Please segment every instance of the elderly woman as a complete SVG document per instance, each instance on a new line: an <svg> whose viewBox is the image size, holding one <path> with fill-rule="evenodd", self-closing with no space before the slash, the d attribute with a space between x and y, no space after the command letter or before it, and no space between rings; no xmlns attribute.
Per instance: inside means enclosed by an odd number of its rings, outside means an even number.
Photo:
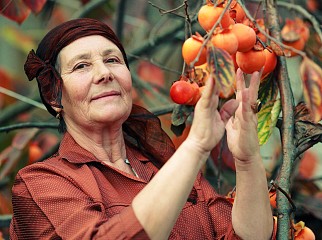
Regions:
<svg viewBox="0 0 322 240"><path fill-rule="evenodd" d="M251 106L256 101L259 83L259 73L253 73L250 88L245 87L241 70L237 74L237 98L228 102L218 111L218 97L215 93L214 82L210 79L195 109L193 123L188 137L175 152L170 139L161 128L159 120L145 109L132 104L131 95L132 81L124 49L111 29L103 23L92 19L77 19L66 22L50 31L39 44L37 52L31 51L25 64L25 70L29 80L37 79L41 97L49 112L60 119L60 128L64 133L58 152L50 158L40 163L33 164L20 170L13 187L13 208L14 212L10 230L11 239L241 239L274 239L273 220L268 195L265 170L261 160L257 136L257 118ZM210 152L223 136L226 126L229 146L235 159L237 187L236 198L233 206L224 197L217 194L199 171L206 161Z"/></svg>

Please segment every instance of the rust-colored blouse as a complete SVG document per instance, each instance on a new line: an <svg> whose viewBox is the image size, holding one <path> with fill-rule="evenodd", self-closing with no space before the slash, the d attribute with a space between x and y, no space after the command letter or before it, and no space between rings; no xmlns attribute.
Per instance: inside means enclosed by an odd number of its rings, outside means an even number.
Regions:
<svg viewBox="0 0 322 240"><path fill-rule="evenodd" d="M51 158L43 162L33 164L19 171L13 189L13 196L12 200L14 212L10 230L11 239L106 239L148 239L147 235L137 219L131 205L132 200L137 194L150 180L156 174L158 170L149 160L133 148L127 147L127 155L132 166L138 174L139 178L128 174L105 164L96 159L94 155L79 146L67 132L63 139L58 153ZM231 220L231 203L216 193L208 182L199 174L192 191L172 231L169 239L239 239L233 232Z"/></svg>

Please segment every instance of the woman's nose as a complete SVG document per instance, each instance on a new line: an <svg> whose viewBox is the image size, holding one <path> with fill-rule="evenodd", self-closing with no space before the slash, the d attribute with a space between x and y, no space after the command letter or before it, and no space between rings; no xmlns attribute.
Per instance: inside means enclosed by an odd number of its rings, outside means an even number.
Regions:
<svg viewBox="0 0 322 240"><path fill-rule="evenodd" d="M114 78L114 76L109 67L103 62L98 62L95 64L94 78L95 83L99 83L103 81L112 81Z"/></svg>

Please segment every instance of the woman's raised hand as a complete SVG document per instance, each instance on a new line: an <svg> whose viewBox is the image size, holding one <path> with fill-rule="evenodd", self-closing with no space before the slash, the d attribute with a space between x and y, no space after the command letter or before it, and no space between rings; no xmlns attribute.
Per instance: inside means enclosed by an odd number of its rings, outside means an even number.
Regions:
<svg viewBox="0 0 322 240"><path fill-rule="evenodd" d="M258 98L258 94L260 79L261 72L255 72L251 75L249 87L246 87L244 78L243 73L239 68L236 75L237 80L237 84L236 100L240 103L235 113L234 117L231 118L226 125L228 146L233 155L236 160L245 161L250 161L255 158L258 159L259 151L259 147L257 131L257 120L256 111L252 110L252 105L256 107L256 102Z"/></svg>
<svg viewBox="0 0 322 240"><path fill-rule="evenodd" d="M209 77L208 81L206 82L206 86L202 93L202 95L195 107L194 117L190 132L187 139L188 141L192 141L194 148L204 153L208 153L214 148L224 135L226 123L229 120L236 110L238 106L238 101L233 99L226 102L218 112L218 100L219 102L218 94L216 94L215 84L213 78Z"/></svg>

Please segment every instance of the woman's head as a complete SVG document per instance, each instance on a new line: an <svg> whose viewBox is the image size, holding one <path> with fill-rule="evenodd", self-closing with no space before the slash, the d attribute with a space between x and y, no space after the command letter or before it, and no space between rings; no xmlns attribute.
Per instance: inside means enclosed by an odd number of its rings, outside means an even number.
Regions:
<svg viewBox="0 0 322 240"><path fill-rule="evenodd" d="M123 123L129 115L132 105L131 91L132 87L131 75L124 61L122 53L114 43L104 37L95 35L79 38L62 49L59 54L57 60L60 66L60 74L63 80L62 103L64 108L63 115L68 127L73 125L76 127L83 126L92 128L96 126L101 127L105 127L108 123L110 127L115 123Z"/></svg>
<svg viewBox="0 0 322 240"><path fill-rule="evenodd" d="M47 34L40 43L36 52L32 51L29 54L24 67L29 80L36 78L38 83L40 94L43 102L48 110L52 115L56 116L56 108L62 108L62 98L63 80L60 75L62 68L61 61L58 59L61 51L68 46L77 40L86 37L95 35L103 37L113 44L120 52L122 56L124 65L128 68L128 64L125 52L123 47L113 31L105 24L95 19L81 18L83 19L76 19L68 21L56 27L49 32ZM83 47L81 45L79 51L81 51Z"/></svg>

